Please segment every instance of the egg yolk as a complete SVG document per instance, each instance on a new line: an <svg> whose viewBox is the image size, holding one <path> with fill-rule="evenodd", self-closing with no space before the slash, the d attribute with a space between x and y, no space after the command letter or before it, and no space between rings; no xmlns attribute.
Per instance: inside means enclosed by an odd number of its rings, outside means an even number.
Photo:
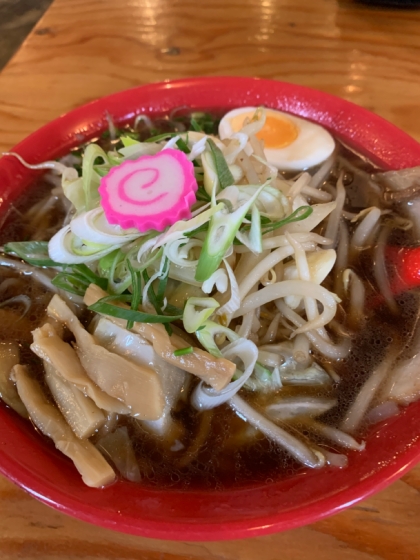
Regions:
<svg viewBox="0 0 420 560"><path fill-rule="evenodd" d="M264 141L265 148L270 149L275 149L284 148L288 146L296 140L298 136L298 128L292 121L281 115L268 113L266 117L265 125L256 135L257 138ZM238 132L243 127L245 118L253 119L253 112L238 114L229 121L234 132Z"/></svg>

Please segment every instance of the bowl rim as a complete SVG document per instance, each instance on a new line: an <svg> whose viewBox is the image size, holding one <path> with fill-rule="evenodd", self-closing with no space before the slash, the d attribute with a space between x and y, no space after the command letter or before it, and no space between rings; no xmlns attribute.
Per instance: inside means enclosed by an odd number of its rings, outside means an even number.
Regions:
<svg viewBox="0 0 420 560"><path fill-rule="evenodd" d="M226 109L237 107L243 101L250 105L262 104L287 111L317 122L332 131L386 169L400 169L420 164L420 144L404 132L380 117L354 104L329 94L305 87L277 81L238 77L204 77L160 82L136 87L98 99L75 109L48 123L28 136L12 149L34 164L45 160L45 154L52 158L89 138L107 126L106 114L117 115L116 123L131 120L139 113L147 111L160 115L179 105L178 100L188 99L192 108L217 108L213 103L227 93ZM285 530L308 524L338 512L384 488L402 476L420 460L420 439L402 451L395 460L382 466L374 474L339 492L325 497L298 510L226 521L200 522L181 520L166 521L122 514L118 511L104 513L94 500L90 503L73 498L45 480L36 477L21 457L18 461L11 447L10 434L17 419L13 412L3 407L0 411L0 472L41 501L63 512L88 522L123 532L162 539L183 540L216 540L251 537ZM16 198L34 177L34 173L23 168L12 158L1 158L0 163L0 183L5 204ZM401 415L413 423L420 410L420 403L413 403ZM194 494L200 500L210 500L207 492L182 492L183 499L188 503ZM148 489L146 493L150 500L160 492ZM237 498L248 489L230 491Z"/></svg>

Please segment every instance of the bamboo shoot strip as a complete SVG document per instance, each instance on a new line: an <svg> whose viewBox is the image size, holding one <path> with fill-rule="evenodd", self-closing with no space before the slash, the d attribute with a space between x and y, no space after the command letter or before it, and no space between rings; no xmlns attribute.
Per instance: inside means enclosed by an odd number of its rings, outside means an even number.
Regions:
<svg viewBox="0 0 420 560"><path fill-rule="evenodd" d="M234 363L223 358L217 358L206 352L200 349L194 348L194 353L180 356L173 355L175 350L184 348L190 345L181 337L174 334L170 336L166 333L163 325L140 322L135 322L132 329L133 331L142 336L153 345L155 351L166 361L189 373L196 375L217 390L223 389L229 382L235 373L236 367ZM91 308L94 303L100 299L108 295L97 286L93 284L87 290L85 295L84 302ZM122 327L126 327L127 321L121 318L110 316L109 319ZM120 307L128 311L127 307L120 303Z"/></svg>
<svg viewBox="0 0 420 560"><path fill-rule="evenodd" d="M59 296L55 295L52 299L47 310L49 315L62 322L66 325L76 338L77 353L82 364L88 375L100 388L111 396L119 400L130 409L131 415L142 419L155 420L161 416L164 406L164 402L161 385L156 373L149 368L134 364L128 360L109 351L98 344L95 338L84 329L75 315Z"/></svg>
<svg viewBox="0 0 420 560"><path fill-rule="evenodd" d="M56 448L71 459L79 472L85 484L92 487L103 487L115 481L115 473L111 467L90 441L78 439L55 406L48 402L38 382L31 378L25 366L18 365L13 368L12 377L16 383L18 393L27 409L32 421L41 432L53 440Z"/></svg>

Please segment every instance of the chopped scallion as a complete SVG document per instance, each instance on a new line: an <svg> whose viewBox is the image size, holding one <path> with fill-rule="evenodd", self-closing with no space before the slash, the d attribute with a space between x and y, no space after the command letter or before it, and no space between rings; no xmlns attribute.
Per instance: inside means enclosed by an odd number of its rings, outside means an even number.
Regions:
<svg viewBox="0 0 420 560"><path fill-rule="evenodd" d="M107 278L101 278L88 268L88 266L84 264L77 264L71 266L72 273L74 274L76 273L87 280L88 284L92 283L97 285L106 291L108 284Z"/></svg>
<svg viewBox="0 0 420 560"><path fill-rule="evenodd" d="M73 294L83 297L89 284L86 280L75 275L70 273L62 272L56 275L51 281L54 286L58 288Z"/></svg>
<svg viewBox="0 0 420 560"><path fill-rule="evenodd" d="M164 262L162 268L162 275L159 279L158 287L157 289L156 298L158 302L161 306L163 305L166 288L169 276L169 272L170 262L168 258L165 256L163 256Z"/></svg>
<svg viewBox="0 0 420 560"><path fill-rule="evenodd" d="M194 352L194 348L191 346L189 347L187 347L176 350L173 352L174 356L181 356L193 353Z"/></svg>
<svg viewBox="0 0 420 560"><path fill-rule="evenodd" d="M142 299L141 288L141 283L140 272L136 272L133 267L130 261L127 259L127 266L130 272L131 278L132 294L131 309L137 311ZM127 329L131 329L133 327L134 321L131 320L127 322Z"/></svg>
<svg viewBox="0 0 420 560"><path fill-rule="evenodd" d="M203 131L201 127L197 121L194 117L191 117L191 122L190 120L191 128L195 131L200 132L204 132Z"/></svg>
<svg viewBox="0 0 420 560"><path fill-rule="evenodd" d="M169 268L170 262L166 257L162 269L162 274L159 280L158 290L156 294L151 283L148 289L147 295L158 316L163 316L163 312L162 307L163 305L164 295L169 274ZM142 274L145 285L150 279L147 270L143 270ZM169 325L165 325L165 328L168 334L171 335L173 331Z"/></svg>
<svg viewBox="0 0 420 560"><path fill-rule="evenodd" d="M174 137L178 135L178 133L172 132L167 132L169 133L164 133L153 136L146 139L145 142L151 143L154 142L159 142L166 139Z"/></svg>
<svg viewBox="0 0 420 560"><path fill-rule="evenodd" d="M4 251L7 253L15 254L24 261L36 266L44 266L51 267L62 266L50 259L48 251L48 242L44 241L26 241L24 242L12 242L5 244Z"/></svg>
<svg viewBox="0 0 420 560"><path fill-rule="evenodd" d="M229 186L234 184L235 181L222 152L217 146L213 140L209 138L207 142L210 148L219 182L221 188L223 189Z"/></svg>
<svg viewBox="0 0 420 560"><path fill-rule="evenodd" d="M189 154L191 151L187 143L181 138L176 142L176 143L179 149L183 152L187 154Z"/></svg>
<svg viewBox="0 0 420 560"><path fill-rule="evenodd" d="M182 315L159 315L151 314L124 308L109 303L109 296L108 296L98 301L89 307L90 310L103 314L129 321L145 323L159 323L166 324L182 318ZM111 298L115 298L115 296L110 296Z"/></svg>
<svg viewBox="0 0 420 560"><path fill-rule="evenodd" d="M313 210L312 206L302 206L297 208L294 212L285 218L276 222L272 222L269 224L262 224L261 227L263 231L263 234L268 233L288 224L306 219L312 214Z"/></svg>

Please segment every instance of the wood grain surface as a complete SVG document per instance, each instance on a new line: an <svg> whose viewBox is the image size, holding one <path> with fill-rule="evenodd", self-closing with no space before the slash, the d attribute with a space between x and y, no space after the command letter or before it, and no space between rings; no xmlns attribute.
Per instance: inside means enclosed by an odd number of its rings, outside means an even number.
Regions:
<svg viewBox="0 0 420 560"><path fill-rule="evenodd" d="M205 0L56 0L0 77L0 151L8 149L29 133L48 121L76 106L109 93L140 84L164 79L202 75L243 75L279 79L313 87L341 96L376 112L420 140L420 15L419 11L371 8L351 1L317 0ZM285 533L242 541L207 543L168 542L128 536L101 529L67 517L39 503L4 479L0 478L0 559L5 560L74 560L78 559L135 560L276 560L280 558L289 560L416 560L420 558L420 466L400 481L368 500L324 521Z"/></svg>
<svg viewBox="0 0 420 560"><path fill-rule="evenodd" d="M420 139L420 124L415 117L420 97L420 14L416 11L373 9L350 1L319 0L312 2L301 0L211 0L204 1L176 0L56 0L15 57L3 71L0 81L0 149L8 148L40 125L78 105L110 93L143 83L170 78L201 75L245 75L279 79L310 86L333 93L373 110Z"/></svg>

